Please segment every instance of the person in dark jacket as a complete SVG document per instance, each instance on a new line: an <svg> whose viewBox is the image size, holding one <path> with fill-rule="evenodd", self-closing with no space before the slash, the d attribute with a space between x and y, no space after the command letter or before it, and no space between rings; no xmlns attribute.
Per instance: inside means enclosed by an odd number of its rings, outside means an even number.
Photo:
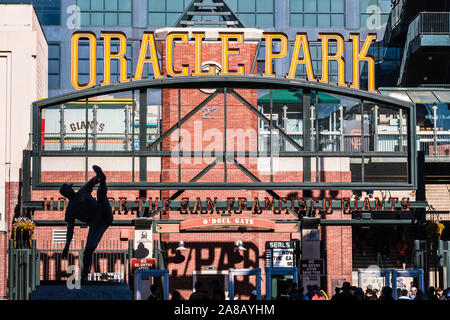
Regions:
<svg viewBox="0 0 450 320"><path fill-rule="evenodd" d="M333 301L355 301L356 299L356 298L352 293L351 286L349 282L344 282L340 293L335 295L333 299Z"/></svg>
<svg viewBox="0 0 450 320"><path fill-rule="evenodd" d="M386 286L382 288L381 295L379 299L380 300L391 301L395 300L392 295L393 293L393 289L391 287L387 286Z"/></svg>
<svg viewBox="0 0 450 320"><path fill-rule="evenodd" d="M194 286L195 290L191 295L189 299L190 300L211 300L209 296L208 297L208 292L204 289L203 284L203 282L199 281L197 281Z"/></svg>
<svg viewBox="0 0 450 320"><path fill-rule="evenodd" d="M82 279L86 281L92 262L92 255L106 230L112 225L113 219L113 214L112 209L107 197L106 177L100 167L94 165L93 170L97 175L91 179L76 192L72 189L72 184L68 184L64 183L59 190L61 194L69 200L65 214L65 220L67 224L67 230L66 243L62 255L63 258L67 257L71 241L73 237L75 220L79 220L89 225L88 234L83 256L83 262ZM91 194L94 187L99 182L99 187L97 191L97 199L93 198Z"/></svg>
<svg viewBox="0 0 450 320"><path fill-rule="evenodd" d="M152 284L150 288L151 293L147 299L148 300L160 300L160 295L159 286L156 284Z"/></svg>

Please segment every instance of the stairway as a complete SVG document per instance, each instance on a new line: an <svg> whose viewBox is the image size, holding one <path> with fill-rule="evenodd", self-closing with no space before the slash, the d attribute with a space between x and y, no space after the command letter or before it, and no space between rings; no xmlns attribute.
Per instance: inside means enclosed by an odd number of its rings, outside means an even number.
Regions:
<svg viewBox="0 0 450 320"><path fill-rule="evenodd" d="M365 269L371 266L377 265L376 237L380 235L373 231L369 232L366 247L366 252L365 256L363 256L360 244L358 240L356 235L356 231L354 229L353 241L354 245L353 250L353 270ZM398 269L397 262L397 254L395 246L396 246L393 233L389 240L389 254L382 258L382 266L381 263L378 267L386 269ZM408 263L405 268L412 268L412 258L409 265ZM410 243L408 244L411 246L414 244ZM402 267L400 264L400 268Z"/></svg>
<svg viewBox="0 0 450 320"><path fill-rule="evenodd" d="M69 290L67 287L65 282L56 282L52 284L42 284L36 288L36 289L32 294L32 300L133 300L133 293L130 289L127 284L110 283L100 282L89 282L87 285L82 283L80 289Z"/></svg>

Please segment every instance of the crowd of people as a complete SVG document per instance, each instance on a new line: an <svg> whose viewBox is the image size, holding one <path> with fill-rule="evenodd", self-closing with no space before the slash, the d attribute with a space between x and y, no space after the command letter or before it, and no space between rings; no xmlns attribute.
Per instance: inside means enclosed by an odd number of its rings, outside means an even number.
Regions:
<svg viewBox="0 0 450 320"><path fill-rule="evenodd" d="M342 287L336 287L334 295L329 299L325 292L317 286L307 286L306 290L301 286L297 286L297 284L293 284L292 289L288 297L286 296L280 297L280 300L321 300L344 301L382 300L392 301L395 300L432 300L436 301L445 300L450 300L450 288L443 290L440 288L429 287L426 293L415 287L411 287L411 289L397 289L397 298L394 298L393 289L388 286L383 287L381 290L373 289L371 285L368 285L365 291L361 288L353 286L348 282L344 282Z"/></svg>
<svg viewBox="0 0 450 320"><path fill-rule="evenodd" d="M431 287L425 292L413 286L409 289L397 289L397 298L394 298L392 287L386 286L379 290L374 288L370 285L367 286L366 290L353 286L348 282L344 282L342 287L336 287L334 295L330 298L325 291L316 285L309 285L305 288L297 283L293 283L288 287L282 287L276 296L276 300L320 300L343 301L384 300L388 301L399 300L431 300L435 301L446 300L450 300L450 288L444 289ZM225 300L225 293L218 285L211 288L212 296L201 281L197 281L195 285L195 289L188 299L193 301L204 300ZM159 287L154 283L151 287L151 293L148 300L158 300L160 293ZM183 300L179 291L174 290L171 295L171 300ZM257 300L257 295L256 290L252 290L249 300Z"/></svg>

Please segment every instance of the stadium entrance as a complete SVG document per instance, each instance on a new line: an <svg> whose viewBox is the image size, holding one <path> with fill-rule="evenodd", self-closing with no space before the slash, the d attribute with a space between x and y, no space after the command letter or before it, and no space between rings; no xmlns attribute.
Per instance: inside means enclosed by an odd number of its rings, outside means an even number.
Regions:
<svg viewBox="0 0 450 320"><path fill-rule="evenodd" d="M187 299L197 279L216 286L238 299L246 298L255 290L268 299L284 290L284 283L316 284L331 291L336 280L351 279L352 225L412 224L426 205L426 201L414 201L404 197L352 196L352 191L383 190L409 190L417 188L417 163L414 139L414 105L385 96L321 83L254 76L220 76L216 75L145 80L87 89L33 103L33 129L31 149L24 151L21 215L32 219L36 226L35 238L38 251L43 255L50 237L55 239L55 229L64 234L64 210L67 202L56 192L64 181L79 187L93 176L92 165L100 165L108 177L109 199L114 211L114 223L105 235L106 241L117 240L116 250L125 253L123 282L133 282L128 259L155 259L154 270L168 270L168 288L179 291ZM95 273L104 274L114 269L114 258L104 256L105 266L95 265ZM39 271L53 264L41 261L36 266ZM374 217L381 212L395 213L394 221L388 216ZM83 224L78 223L74 234L84 234ZM60 269L63 259L57 258L53 263ZM66 272L58 279L64 280L70 275Z"/></svg>

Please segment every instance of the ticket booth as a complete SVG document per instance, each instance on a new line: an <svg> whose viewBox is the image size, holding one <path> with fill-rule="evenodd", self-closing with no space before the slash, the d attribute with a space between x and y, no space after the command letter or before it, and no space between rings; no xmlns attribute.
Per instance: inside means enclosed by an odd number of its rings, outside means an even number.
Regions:
<svg viewBox="0 0 450 320"><path fill-rule="evenodd" d="M256 278L256 284L257 300L261 300L261 269L259 268L247 269L236 269L230 268L228 274L229 275L228 280L229 298L230 300L234 300L235 294L235 277L238 276L255 276Z"/></svg>
<svg viewBox="0 0 450 320"><path fill-rule="evenodd" d="M384 286L390 286L390 276L391 272L387 269L359 269L358 272L358 286L364 290L366 289L368 285L371 285L373 289L381 290Z"/></svg>
<svg viewBox="0 0 450 320"><path fill-rule="evenodd" d="M397 289L402 282L405 289L409 289L408 286L412 281L417 288L421 290L425 293L424 284L424 269L407 269L405 270L392 270L392 281L393 297L397 300Z"/></svg>
<svg viewBox="0 0 450 320"><path fill-rule="evenodd" d="M134 298L136 300L145 300L149 297L150 293L150 288L152 284L157 284L160 289L160 297L164 300L169 300L169 270L165 269L139 269L135 271Z"/></svg>
<svg viewBox="0 0 450 320"><path fill-rule="evenodd" d="M276 298L279 292L285 291L288 292L290 287L291 287L292 283L298 283L298 267L267 267L266 270L266 300L271 300Z"/></svg>
<svg viewBox="0 0 450 320"><path fill-rule="evenodd" d="M217 270L214 268L209 268L205 270L199 270L193 271L193 279L192 288L194 288L197 281L200 281L204 283L205 287L204 289L208 291L209 296L213 297L216 291L223 292L226 300L228 299L229 285L229 270Z"/></svg>

